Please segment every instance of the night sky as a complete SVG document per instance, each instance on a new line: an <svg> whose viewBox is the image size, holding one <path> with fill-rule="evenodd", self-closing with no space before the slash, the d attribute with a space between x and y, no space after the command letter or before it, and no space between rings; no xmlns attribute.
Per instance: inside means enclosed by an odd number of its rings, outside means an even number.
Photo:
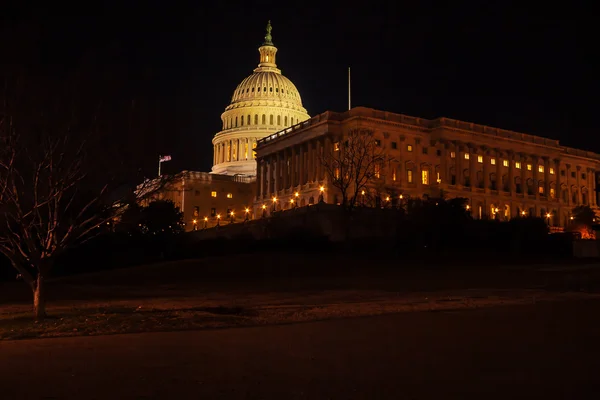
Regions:
<svg viewBox="0 0 600 400"><path fill-rule="evenodd" d="M38 9L16 1L2 11L3 43L0 47L4 63L25 67L46 79L62 79L76 74L96 89L87 92L89 97L127 112L110 122L133 150L131 154L149 175L155 173L158 154L172 154L173 161L163 165L168 172L184 169L209 171L212 161L212 136L221 129L220 117L238 83L255 69L267 19L272 20L274 44L278 47L278 66L296 85L310 116L329 110L344 111L347 107L347 67L352 66L352 104L428 118L443 116L559 139L563 144L600 152L596 118L598 105L597 65L592 64L596 33L591 9L579 8L576 2L561 2L559 8L524 6L518 2L503 1L501 6L447 2L442 7L426 1L354 2L214 2L208 6L205 1L81 2L79 6L61 6L54 2Z"/></svg>

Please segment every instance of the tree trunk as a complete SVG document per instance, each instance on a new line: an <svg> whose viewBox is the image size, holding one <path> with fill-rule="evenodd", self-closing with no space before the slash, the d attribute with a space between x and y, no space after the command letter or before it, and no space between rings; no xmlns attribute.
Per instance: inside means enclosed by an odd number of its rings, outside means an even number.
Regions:
<svg viewBox="0 0 600 400"><path fill-rule="evenodd" d="M34 309L34 313L36 320L43 320L46 316L46 298L45 281L45 277L40 273L39 273L35 282L33 293L34 293L34 304L33 302Z"/></svg>

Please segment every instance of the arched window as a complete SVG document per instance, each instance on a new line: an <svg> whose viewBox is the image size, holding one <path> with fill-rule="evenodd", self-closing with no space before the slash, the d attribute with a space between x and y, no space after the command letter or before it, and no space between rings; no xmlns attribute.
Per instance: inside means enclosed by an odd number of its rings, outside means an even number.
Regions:
<svg viewBox="0 0 600 400"><path fill-rule="evenodd" d="M516 177L515 180L515 185L516 193L522 193L522 184L521 177Z"/></svg>
<svg viewBox="0 0 600 400"><path fill-rule="evenodd" d="M251 116L249 115L247 115L247 125L250 125L251 123Z"/></svg>
<svg viewBox="0 0 600 400"><path fill-rule="evenodd" d="M236 115L235 120L235 127L238 127L238 118Z"/></svg>
<svg viewBox="0 0 600 400"><path fill-rule="evenodd" d="M240 119L241 126L244 126L244 116L241 116Z"/></svg>
<svg viewBox="0 0 600 400"><path fill-rule="evenodd" d="M256 125L258 125L258 116L259 115L255 114L254 123Z"/></svg>
<svg viewBox="0 0 600 400"><path fill-rule="evenodd" d="M273 115L270 115L270 118L269 122L270 120L269 124L272 125L274 124L274 119Z"/></svg>
<svg viewBox="0 0 600 400"><path fill-rule="evenodd" d="M270 87L270 92L273 92L273 87Z"/></svg>
<svg viewBox="0 0 600 400"><path fill-rule="evenodd" d="M287 126L288 117L286 115L284 118L284 125Z"/></svg>
<svg viewBox="0 0 600 400"><path fill-rule="evenodd" d="M279 114L277 117L277 125L281 125L281 117Z"/></svg>
<svg viewBox="0 0 600 400"><path fill-rule="evenodd" d="M266 123L266 116L264 113L262 116L262 125L265 125Z"/></svg>

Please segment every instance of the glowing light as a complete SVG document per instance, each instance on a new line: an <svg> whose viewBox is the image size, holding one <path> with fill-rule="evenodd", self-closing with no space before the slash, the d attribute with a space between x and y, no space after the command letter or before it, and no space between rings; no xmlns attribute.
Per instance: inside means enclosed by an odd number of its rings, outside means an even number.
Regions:
<svg viewBox="0 0 600 400"><path fill-rule="evenodd" d="M294 204L292 203L294 203L294 199L292 198L290 201L290 203Z"/></svg>
<svg viewBox="0 0 600 400"><path fill-rule="evenodd" d="M204 221L208 221L208 217L206 217L205 216Z"/></svg>
<svg viewBox="0 0 600 400"><path fill-rule="evenodd" d="M194 224L198 223L197 222L196 218L195 220L194 218L192 222L194 223L192 224Z"/></svg>
<svg viewBox="0 0 600 400"><path fill-rule="evenodd" d="M220 214L217 214L217 219L220 219L221 218Z"/></svg>
<svg viewBox="0 0 600 400"><path fill-rule="evenodd" d="M247 213L249 213L249 208L246 208L245 211Z"/></svg>
<svg viewBox="0 0 600 400"><path fill-rule="evenodd" d="M233 218L234 215L234 211L231 211L230 214Z"/></svg>
<svg viewBox="0 0 600 400"><path fill-rule="evenodd" d="M525 210L524 212L523 210L521 213L522 216L525 216L526 214Z"/></svg>
<svg viewBox="0 0 600 400"><path fill-rule="evenodd" d="M322 186L319 188L320 192L324 192L324 190L325 190L323 186Z"/></svg>
<svg viewBox="0 0 600 400"><path fill-rule="evenodd" d="M550 218L551 216L550 212L549 214L548 212L546 215L547 218Z"/></svg>
<svg viewBox="0 0 600 400"><path fill-rule="evenodd" d="M470 205L466 205L466 210L470 210Z"/></svg>
<svg viewBox="0 0 600 400"><path fill-rule="evenodd" d="M402 194L398 197L401 199L403 199L403 195Z"/></svg>
<svg viewBox="0 0 600 400"><path fill-rule="evenodd" d="M297 197L295 198L299 197L299 193L297 192L296 191L294 196Z"/></svg>
<svg viewBox="0 0 600 400"><path fill-rule="evenodd" d="M365 190L362 190L361 194L364 196L365 194Z"/></svg>
<svg viewBox="0 0 600 400"><path fill-rule="evenodd" d="M389 202L390 201L390 197L388 195L385 200Z"/></svg>
<svg viewBox="0 0 600 400"><path fill-rule="evenodd" d="M262 207L264 209L266 209L266 205L263 204Z"/></svg>
<svg viewBox="0 0 600 400"><path fill-rule="evenodd" d="M274 203L278 200L277 199L276 197L273 197L273 201Z"/></svg>

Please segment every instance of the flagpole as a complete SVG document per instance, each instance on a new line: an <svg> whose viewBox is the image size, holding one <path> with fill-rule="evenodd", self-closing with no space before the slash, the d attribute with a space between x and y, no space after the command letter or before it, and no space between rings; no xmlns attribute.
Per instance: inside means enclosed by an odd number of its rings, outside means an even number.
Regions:
<svg viewBox="0 0 600 400"><path fill-rule="evenodd" d="M352 109L351 108L351 74L350 67L348 67L348 110Z"/></svg>
<svg viewBox="0 0 600 400"><path fill-rule="evenodd" d="M161 162L162 157L163 156L159 155L158 171L158 177L162 176L161 175L161 166L162 160Z"/></svg>

